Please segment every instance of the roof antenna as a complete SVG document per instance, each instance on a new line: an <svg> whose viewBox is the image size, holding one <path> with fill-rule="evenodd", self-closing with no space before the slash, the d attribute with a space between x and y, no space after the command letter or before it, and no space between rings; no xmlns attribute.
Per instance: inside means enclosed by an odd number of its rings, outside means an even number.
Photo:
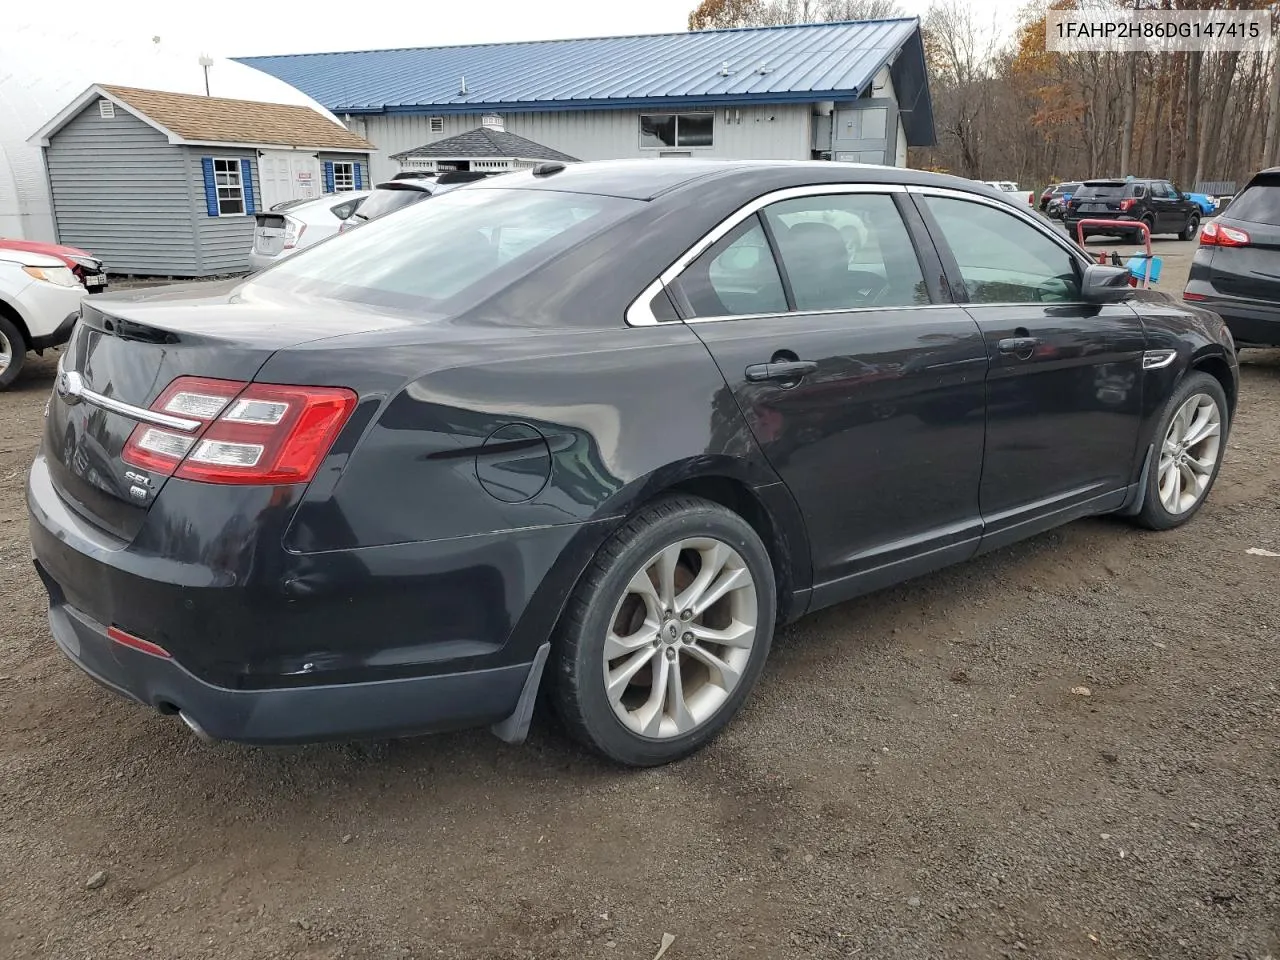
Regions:
<svg viewBox="0 0 1280 960"><path fill-rule="evenodd" d="M465 79L465 76L462 76L460 83L459 96L464 96L468 95L468 92Z"/></svg>
<svg viewBox="0 0 1280 960"><path fill-rule="evenodd" d="M207 97L211 96L210 92L209 75L210 68L214 63L213 59L206 54L202 54L199 58L198 63L203 68L205 91Z"/></svg>

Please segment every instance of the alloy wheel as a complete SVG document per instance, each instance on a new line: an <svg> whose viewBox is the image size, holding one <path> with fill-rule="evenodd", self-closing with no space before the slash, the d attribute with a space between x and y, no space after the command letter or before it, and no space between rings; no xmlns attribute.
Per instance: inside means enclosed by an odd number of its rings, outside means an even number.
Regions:
<svg viewBox="0 0 1280 960"><path fill-rule="evenodd" d="M693 537L674 542L650 558L629 581L613 613L604 647L603 677L607 697L616 717L632 732L655 739L668 739L686 734L709 721L724 706L746 671L757 636L758 604L754 579L742 556L725 542L709 537Z"/></svg>
<svg viewBox="0 0 1280 960"><path fill-rule="evenodd" d="M13 360L13 347L3 330L0 330L0 373L3 373L11 364Z"/></svg>
<svg viewBox="0 0 1280 960"><path fill-rule="evenodd" d="M1158 465L1158 492L1162 505L1171 515L1180 515L1194 508L1203 497L1212 479L1222 447L1222 414L1217 402L1207 394L1197 393L1188 398L1173 417L1164 438Z"/></svg>

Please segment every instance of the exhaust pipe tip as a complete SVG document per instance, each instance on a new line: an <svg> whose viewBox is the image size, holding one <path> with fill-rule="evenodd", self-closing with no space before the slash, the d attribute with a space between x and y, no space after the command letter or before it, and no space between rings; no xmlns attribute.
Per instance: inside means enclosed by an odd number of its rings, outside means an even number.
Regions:
<svg viewBox="0 0 1280 960"><path fill-rule="evenodd" d="M182 721L193 733L198 739L207 744L215 744L219 742L216 738L211 735L192 717L186 711L179 711L179 716Z"/></svg>

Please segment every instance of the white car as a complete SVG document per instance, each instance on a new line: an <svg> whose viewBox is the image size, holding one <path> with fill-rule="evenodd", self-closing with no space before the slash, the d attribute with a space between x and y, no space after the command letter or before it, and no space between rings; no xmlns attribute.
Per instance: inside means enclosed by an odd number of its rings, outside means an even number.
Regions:
<svg viewBox="0 0 1280 960"><path fill-rule="evenodd" d="M1033 191L1028 191L1020 189L1018 183L1011 181L982 181L987 185L992 187L1006 194L1015 196L1019 202L1025 201L1028 206L1035 207L1035 195Z"/></svg>
<svg viewBox="0 0 1280 960"><path fill-rule="evenodd" d="M8 388L16 379L25 363L28 350L40 353L45 349L61 345L67 341L79 315L81 301L87 294L82 282L61 259L46 254L0 248L0 391Z"/></svg>
<svg viewBox="0 0 1280 960"><path fill-rule="evenodd" d="M255 271L263 269L304 248L338 233L342 222L349 218L372 191L365 190L330 194L320 198L278 205L269 211L257 214L254 242L249 255L250 267Z"/></svg>

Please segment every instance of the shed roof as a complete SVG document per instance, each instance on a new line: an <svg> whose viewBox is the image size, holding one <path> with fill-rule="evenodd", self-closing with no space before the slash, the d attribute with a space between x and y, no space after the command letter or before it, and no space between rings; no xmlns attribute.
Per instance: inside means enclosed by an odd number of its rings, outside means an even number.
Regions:
<svg viewBox="0 0 1280 960"><path fill-rule="evenodd" d="M372 144L307 106L212 97L95 83L32 138L46 141L95 98L105 97L167 135L172 144L236 144L311 148L369 152L374 149Z"/></svg>
<svg viewBox="0 0 1280 960"><path fill-rule="evenodd" d="M451 137L432 142L391 156L396 160L411 158L504 158L577 162L577 158L509 132L486 127L479 127Z"/></svg>
<svg viewBox="0 0 1280 960"><path fill-rule="evenodd" d="M911 143L933 143L933 122L918 18L894 19L583 39L250 57L238 60L290 83L337 113L474 113L487 111L552 110L796 102L854 99L869 86L880 69L890 64Z"/></svg>

